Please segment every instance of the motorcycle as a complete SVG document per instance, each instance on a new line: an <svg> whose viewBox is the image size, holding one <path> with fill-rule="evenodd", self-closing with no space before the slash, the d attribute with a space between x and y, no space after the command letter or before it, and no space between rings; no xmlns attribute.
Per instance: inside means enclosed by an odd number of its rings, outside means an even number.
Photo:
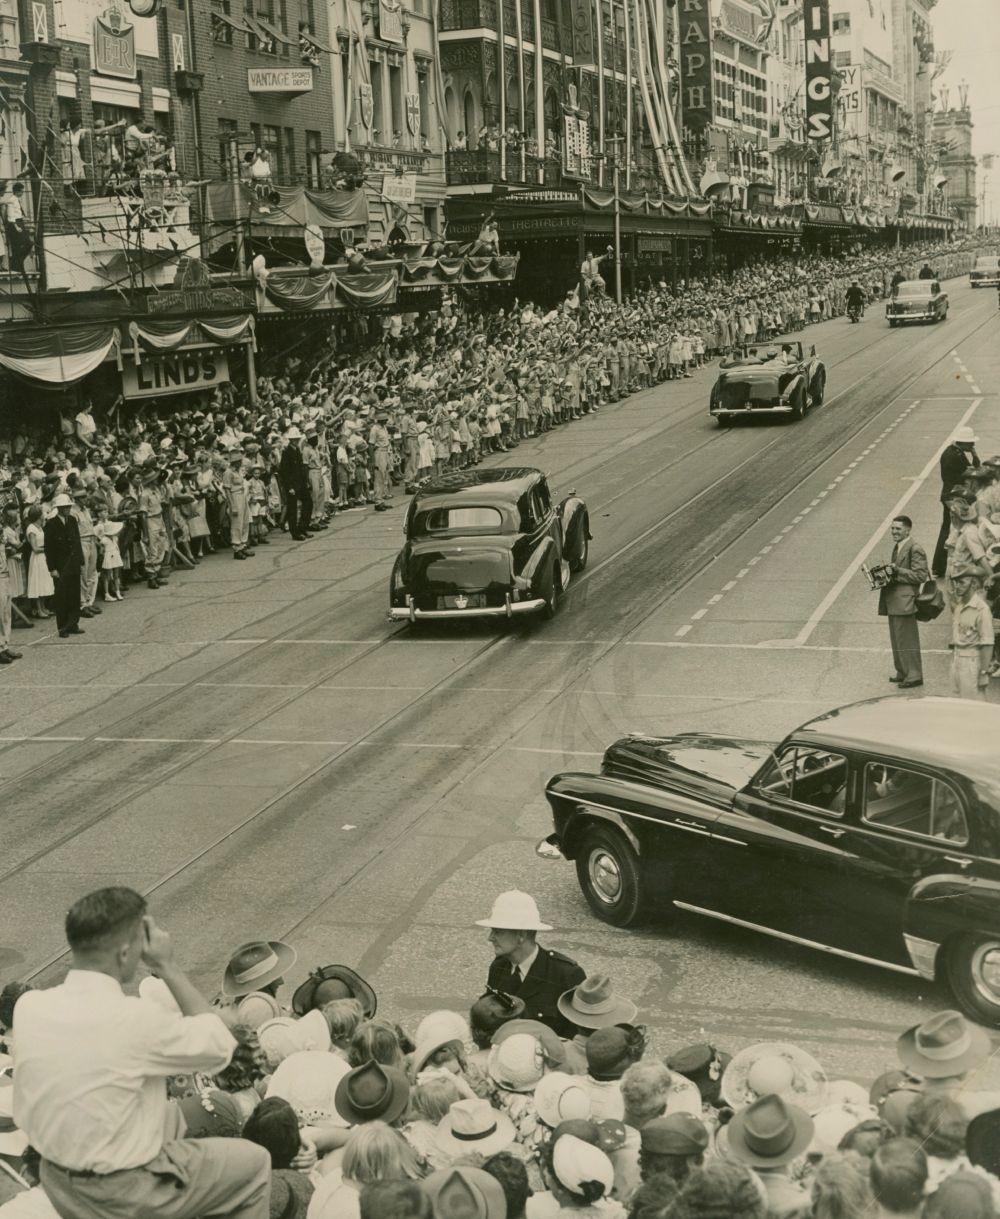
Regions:
<svg viewBox="0 0 1000 1219"><path fill-rule="evenodd" d="M851 323L859 323L862 315L862 307L859 305L850 305L848 308L848 316Z"/></svg>

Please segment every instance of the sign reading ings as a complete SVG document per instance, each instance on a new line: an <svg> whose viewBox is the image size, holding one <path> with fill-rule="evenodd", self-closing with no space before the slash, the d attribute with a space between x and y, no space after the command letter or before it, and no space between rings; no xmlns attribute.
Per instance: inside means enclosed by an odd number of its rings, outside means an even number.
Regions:
<svg viewBox="0 0 1000 1219"><path fill-rule="evenodd" d="M695 135L700 135L714 120L712 16L709 0L681 0L679 19L680 43L680 79L683 126Z"/></svg>
<svg viewBox="0 0 1000 1219"><path fill-rule="evenodd" d="M290 67L286 68L248 68L248 92L252 94L271 93L303 93L313 90L313 69L309 67Z"/></svg>
<svg viewBox="0 0 1000 1219"><path fill-rule="evenodd" d="M806 136L813 141L832 138L833 102L831 83L832 73L832 61L830 41L830 19L829 0L804 0L805 59L806 91Z"/></svg>

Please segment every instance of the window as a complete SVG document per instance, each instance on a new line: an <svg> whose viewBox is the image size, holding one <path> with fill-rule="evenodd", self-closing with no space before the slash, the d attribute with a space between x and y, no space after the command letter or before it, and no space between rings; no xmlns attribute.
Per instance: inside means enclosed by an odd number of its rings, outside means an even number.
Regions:
<svg viewBox="0 0 1000 1219"><path fill-rule="evenodd" d="M758 781L757 788L763 795L792 802L829 815L842 816L845 808L848 774L847 757L820 748L792 745L774 757L771 764Z"/></svg>
<svg viewBox="0 0 1000 1219"><path fill-rule="evenodd" d="M276 126L264 125L261 129L261 148L268 153L274 179L281 179L284 173L281 137L280 129Z"/></svg>
<svg viewBox="0 0 1000 1219"><path fill-rule="evenodd" d="M831 33L834 35L851 33L851 17L850 13L842 12L833 14L831 20Z"/></svg>
<svg viewBox="0 0 1000 1219"><path fill-rule="evenodd" d="M965 844L968 840L968 831L961 798L949 784L935 777L893 765L868 763L864 773L864 801L863 818L867 823L900 832L936 839L956 844Z"/></svg>
<svg viewBox="0 0 1000 1219"><path fill-rule="evenodd" d="M212 21L212 34L214 43L232 46L233 42L233 27L224 18L229 18L231 11L230 0L212 0L212 15L218 15L218 19Z"/></svg>
<svg viewBox="0 0 1000 1219"><path fill-rule="evenodd" d="M315 0L301 0L300 7L300 21L304 22L310 33L315 33Z"/></svg>
<svg viewBox="0 0 1000 1219"><path fill-rule="evenodd" d="M503 521L502 514L494 507L467 507L437 508L418 515L414 522L413 535L419 536L433 533L460 530L475 530L487 533L500 533Z"/></svg>
<svg viewBox="0 0 1000 1219"><path fill-rule="evenodd" d="M236 119L218 118L218 125L219 168L222 177L226 179L236 179L239 175L238 142L238 127Z"/></svg>
<svg viewBox="0 0 1000 1219"><path fill-rule="evenodd" d="M425 206L423 209L423 222L426 232L432 237L438 236L438 208L435 206Z"/></svg>
<svg viewBox="0 0 1000 1219"><path fill-rule="evenodd" d="M418 72L418 90L420 110L420 135L424 141L428 141L430 136L430 102L428 71Z"/></svg>
<svg viewBox="0 0 1000 1219"><path fill-rule="evenodd" d="M391 130L387 130L383 96L383 73L381 61L373 60L370 64L370 78L373 97L373 114L372 135L374 144L391 145Z"/></svg>
<svg viewBox="0 0 1000 1219"><path fill-rule="evenodd" d="M404 134L407 130L403 111L402 78L401 69L397 66L390 66L388 71L389 79L392 125L392 145L396 146L404 142Z"/></svg>
<svg viewBox="0 0 1000 1219"><path fill-rule="evenodd" d="M297 170L297 164L294 129L284 127L284 172L287 176L290 185L295 183Z"/></svg>
<svg viewBox="0 0 1000 1219"><path fill-rule="evenodd" d="M305 133L305 146L306 170L308 185L314 187L319 187L321 179L321 166L322 138L320 132L308 129Z"/></svg>
<svg viewBox="0 0 1000 1219"><path fill-rule="evenodd" d="M834 51L832 57L834 66L839 68L844 67L850 67L852 62L852 53L849 51Z"/></svg>

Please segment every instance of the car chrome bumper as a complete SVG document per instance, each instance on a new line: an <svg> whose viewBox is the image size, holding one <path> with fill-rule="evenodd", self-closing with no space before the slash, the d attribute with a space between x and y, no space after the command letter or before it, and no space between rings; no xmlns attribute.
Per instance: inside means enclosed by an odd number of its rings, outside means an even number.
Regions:
<svg viewBox="0 0 1000 1219"><path fill-rule="evenodd" d="M388 615L390 620L415 622L419 620L438 620L454 618L500 617L511 618L518 615L539 611L546 605L543 598L513 601L508 593L504 605L495 606L471 607L464 609L423 610L416 608L410 597L406 606L400 607L390 607Z"/></svg>
<svg viewBox="0 0 1000 1219"><path fill-rule="evenodd" d="M564 860L565 858L558 841L558 836L553 833L548 836L537 843L535 850L536 855L545 860L549 861Z"/></svg>
<svg viewBox="0 0 1000 1219"><path fill-rule="evenodd" d="M732 408L719 408L711 409L710 413L713 418L723 417L728 418L738 418L762 415L789 415L794 413L794 407L790 404L779 404L766 407Z"/></svg>
<svg viewBox="0 0 1000 1219"><path fill-rule="evenodd" d="M895 314L890 313L886 314L887 320L900 322L915 321L927 321L934 320L937 315L933 310L929 312L917 313Z"/></svg>
<svg viewBox="0 0 1000 1219"><path fill-rule="evenodd" d="M930 980L934 980L936 976L936 958L940 947L938 943L906 934L904 934L904 941L914 968L921 977Z"/></svg>

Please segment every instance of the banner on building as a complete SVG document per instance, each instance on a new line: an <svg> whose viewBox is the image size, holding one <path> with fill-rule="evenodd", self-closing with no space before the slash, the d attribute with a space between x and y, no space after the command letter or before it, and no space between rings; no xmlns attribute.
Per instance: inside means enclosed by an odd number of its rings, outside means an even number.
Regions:
<svg viewBox="0 0 1000 1219"><path fill-rule="evenodd" d="M415 136L419 133L420 129L421 112L420 107L420 97L418 93L407 93L405 96L405 104L407 123L408 128L411 134Z"/></svg>
<svg viewBox="0 0 1000 1219"><path fill-rule="evenodd" d="M230 380L227 352L221 348L206 348L159 355L146 355L138 366L130 357L124 358L122 368L123 395L127 399L160 396L213 388Z"/></svg>
<svg viewBox="0 0 1000 1219"><path fill-rule="evenodd" d="M382 195L385 200L400 204L414 203L416 198L416 174L409 173L400 175L392 174L383 175Z"/></svg>
<svg viewBox="0 0 1000 1219"><path fill-rule="evenodd" d="M806 103L806 136L813 141L831 138L833 133L832 57L831 53L829 0L803 0L804 13Z"/></svg>
<svg viewBox="0 0 1000 1219"><path fill-rule="evenodd" d="M681 0L678 21L680 37L680 90L683 127L692 135L699 137L714 120L713 59L713 30L710 0Z"/></svg>
<svg viewBox="0 0 1000 1219"><path fill-rule="evenodd" d="M860 114L862 109L863 81L863 68L858 65L851 65L839 69L842 82L838 98L838 103L845 114Z"/></svg>
<svg viewBox="0 0 1000 1219"><path fill-rule="evenodd" d="M592 0L572 0L572 38L574 63L577 68L596 68L597 64L592 8Z"/></svg>
<svg viewBox="0 0 1000 1219"><path fill-rule="evenodd" d="M93 30L94 70L99 74L134 80L137 72L134 26L125 21L121 7L112 3L103 13L95 17Z"/></svg>
<svg viewBox="0 0 1000 1219"><path fill-rule="evenodd" d="M378 10L379 16L379 35L382 40L402 45L403 41L401 6L398 2L392 4L386 0L379 0Z"/></svg>
<svg viewBox="0 0 1000 1219"><path fill-rule="evenodd" d="M563 170L565 175L578 178L589 178L591 173L591 158L590 125L588 120L571 115L564 115Z"/></svg>
<svg viewBox="0 0 1000 1219"><path fill-rule="evenodd" d="M372 86L369 84L362 84L358 85L359 108L363 124L366 128L371 129L374 115L374 99Z"/></svg>

